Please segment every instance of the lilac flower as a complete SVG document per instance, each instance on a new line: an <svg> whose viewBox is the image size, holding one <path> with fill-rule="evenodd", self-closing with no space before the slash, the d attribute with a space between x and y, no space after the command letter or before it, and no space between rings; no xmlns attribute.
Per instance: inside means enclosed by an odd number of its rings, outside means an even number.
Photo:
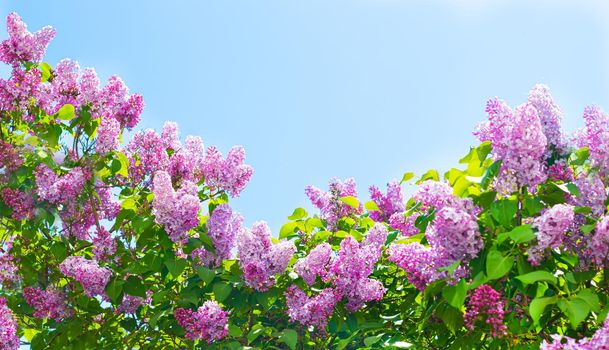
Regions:
<svg viewBox="0 0 609 350"><path fill-rule="evenodd" d="M609 319L606 319L603 326L594 333L593 338L576 340L569 337L557 334L552 335L553 342L549 343L544 340L540 346L540 350L584 350L609 349Z"/></svg>
<svg viewBox="0 0 609 350"><path fill-rule="evenodd" d="M543 213L540 217L535 218L533 225L537 230L536 236L537 240L537 245L530 249L528 258L534 265L538 265L542 253L547 249L554 249L562 246L565 242L567 232L574 222L574 210L573 206L564 204L557 204Z"/></svg>
<svg viewBox="0 0 609 350"><path fill-rule="evenodd" d="M355 214L361 214L363 209L360 203L359 208L354 208L339 200L340 198L348 196L357 197L357 190L355 180L350 178L343 182L337 179L332 179L329 184L329 191L326 192L314 186L308 186L305 190L306 194L312 202L314 206L320 210L320 215L328 224L328 229L333 231L337 228L336 226L340 218L346 217Z"/></svg>
<svg viewBox="0 0 609 350"><path fill-rule="evenodd" d="M203 248L196 249L192 254L198 257L199 261L204 265L211 265L216 266L220 264L222 260L229 259L231 254L231 249L234 247L236 234L242 230L243 218L240 214L234 213L228 204L221 204L214 209L207 223L207 234L211 239L215 250L215 254Z"/></svg>
<svg viewBox="0 0 609 350"><path fill-rule="evenodd" d="M297 322L304 326L311 326L320 332L324 332L327 326L328 320L332 315L336 304L342 297L333 289L329 288L323 289L320 293L312 297L308 297L300 288L295 285L291 285L285 292L286 302L288 308L287 313L291 322Z"/></svg>
<svg viewBox="0 0 609 350"><path fill-rule="evenodd" d="M393 181L387 184L387 192L385 196L376 186L371 186L369 189L372 201L376 204L380 211L370 211L370 218L378 222L386 221L395 213L403 212L405 208L403 196L400 184L398 181Z"/></svg>
<svg viewBox="0 0 609 350"><path fill-rule="evenodd" d="M181 308L175 309L174 316L179 326L184 328L186 338L193 340L205 339L209 345L215 340L219 340L225 337L228 333L228 312L224 311L216 302L208 300L196 311Z"/></svg>
<svg viewBox="0 0 609 350"><path fill-rule="evenodd" d="M136 183L148 176L152 176L156 171L163 170L167 170L169 163L169 159L162 140L160 136L151 129L147 129L142 132L136 133L127 146L126 152L129 159L130 166L129 171L130 176Z"/></svg>
<svg viewBox="0 0 609 350"><path fill-rule="evenodd" d="M9 35L9 39L4 40L0 45L0 60L8 64L15 66L22 62L38 62L42 60L49 42L53 39L56 33L54 29L48 26L33 34L28 31L26 25L18 14L13 12L7 16L7 31Z"/></svg>
<svg viewBox="0 0 609 350"><path fill-rule="evenodd" d="M132 314L136 313L140 306L144 304L150 304L152 296L152 291L146 291L146 298L139 297L126 294L123 299L120 305L116 309L116 314Z"/></svg>
<svg viewBox="0 0 609 350"><path fill-rule="evenodd" d="M599 220L596 226L595 230L589 243L588 252L596 264L603 267L609 255L609 216L605 216Z"/></svg>
<svg viewBox="0 0 609 350"><path fill-rule="evenodd" d="M74 278L81 283L86 296L93 297L97 295L105 296L105 288L112 274L108 268L99 266L96 261L88 260L81 256L70 256L63 261L59 266L60 270L65 276Z"/></svg>
<svg viewBox="0 0 609 350"><path fill-rule="evenodd" d="M52 289L42 290L36 287L26 287L23 291L23 295L25 300L34 310L33 316L41 319L48 318L52 318L59 322L61 320L65 318L71 317L71 312L67 309L66 294L58 290Z"/></svg>
<svg viewBox="0 0 609 350"><path fill-rule="evenodd" d="M605 113L601 111L599 107L595 106L589 106L584 109L584 114L583 116L586 126L583 136L583 144L589 148L590 155L589 157L594 166L598 166L604 174L609 170L609 116Z"/></svg>
<svg viewBox="0 0 609 350"><path fill-rule="evenodd" d="M378 239L384 234L385 240L387 232L385 227L380 224L379 233L367 237L364 242L359 243L351 236L346 237L340 244L340 250L337 258L333 260L332 264L329 270L333 278L333 282L337 292L344 296L348 300L347 309L351 311L355 311L361 308L366 302L374 300L381 300L384 294L385 290L382 283L368 277L372 274L375 265L381 254L381 246L377 243L382 239Z"/></svg>
<svg viewBox="0 0 609 350"><path fill-rule="evenodd" d="M180 149L181 144L180 143L178 126L177 123L168 121L164 123L161 134L161 140L163 147L169 149L176 150Z"/></svg>
<svg viewBox="0 0 609 350"><path fill-rule="evenodd" d="M111 235L109 231L102 227L98 229L97 234L93 241L93 253L96 260L101 261L106 261L115 254L117 248L117 244L115 239Z"/></svg>
<svg viewBox="0 0 609 350"><path fill-rule="evenodd" d="M420 233L420 229L415 226L416 219L421 215L417 212L412 213L408 216L406 212L400 212L398 213L394 213L389 219L388 223L390 227L399 231L406 236L411 236Z"/></svg>
<svg viewBox="0 0 609 350"><path fill-rule="evenodd" d="M607 198L607 193L602 180L598 173L588 175L581 172L575 182L574 182L580 192L580 196L571 196L568 200L570 204L577 206L585 206L590 207L594 215L599 216L603 214L606 208L604 203Z"/></svg>
<svg viewBox="0 0 609 350"><path fill-rule="evenodd" d="M200 207L199 199L197 193L197 189L195 185L186 181L182 183L182 187L176 191L173 188L170 175L165 171L156 171L153 181L153 191L155 198L152 205L156 223L163 225L172 241L182 244L187 242L188 236L188 231L199 224L198 214Z"/></svg>
<svg viewBox="0 0 609 350"><path fill-rule="evenodd" d="M328 243L324 242L312 249L306 257L298 260L294 266L294 271L303 278L304 281L309 285L313 285L316 281L317 276L319 276L323 282L328 282L330 277L328 270L332 252L331 246Z"/></svg>
<svg viewBox="0 0 609 350"><path fill-rule="evenodd" d="M19 349L20 345L20 340L17 334L17 329L18 325L14 316L12 312L8 307L6 303L6 299L4 297L0 297L0 341L1 349L6 350L15 350Z"/></svg>
<svg viewBox="0 0 609 350"><path fill-rule="evenodd" d="M15 171L23 164L23 160L17 150L13 145L2 140L0 140L0 169L4 168L11 171Z"/></svg>
<svg viewBox="0 0 609 350"><path fill-rule="evenodd" d="M45 92L42 87L41 82L41 74L37 69L23 70L15 67L9 80L0 79L0 109L13 112L21 117L24 122L34 122L36 116L31 109L31 103L32 99L40 101L41 105L45 104Z"/></svg>
<svg viewBox="0 0 609 350"><path fill-rule="evenodd" d="M548 144L554 146L554 148L561 152L565 150L565 145L561 131L562 113L560 109L555 103L547 86L542 84L537 84L530 90L528 98L528 103L532 105L537 111L543 129L543 133L545 134Z"/></svg>
<svg viewBox="0 0 609 350"><path fill-rule="evenodd" d="M31 219L34 215L34 202L32 198L27 194L16 189L7 188L2 189L1 194L2 198L5 204L12 209L12 218L19 221L26 219Z"/></svg>
<svg viewBox="0 0 609 350"><path fill-rule="evenodd" d="M437 267L452 265L456 260L468 261L476 257L483 246L483 242L479 230L476 218L461 208L445 207L436 213L436 216L426 233L427 240L437 256Z"/></svg>
<svg viewBox="0 0 609 350"><path fill-rule="evenodd" d="M198 182L202 175L203 175L202 170L204 163L204 147L202 139L200 137L188 136L183 147L176 149L177 151L171 156L170 161L169 170L173 178L178 179L184 179L189 181Z"/></svg>
<svg viewBox="0 0 609 350"><path fill-rule="evenodd" d="M501 168L497 185L498 189L505 193L511 193L523 185L533 189L547 178L544 162L547 142L537 109L531 104L527 103L517 107L514 112L502 101L495 99L489 101L487 105L488 122L480 126L478 131L474 133L481 141L491 141L493 148L492 154L495 160L502 160Z"/></svg>
<svg viewBox="0 0 609 350"><path fill-rule="evenodd" d="M417 202L421 203L423 208L427 209L431 207L438 210L446 206L453 206L457 201L457 197L453 194L453 190L448 183L440 181L426 180L421 183L413 194L412 199Z"/></svg>
<svg viewBox="0 0 609 350"><path fill-rule="evenodd" d="M237 237L237 246L239 254L239 264L244 273L243 277L247 285L258 291L264 291L274 285L274 276L284 272L296 249L294 243L290 241L283 241L276 244L272 244L271 239L271 233L267 223L262 221L254 223L251 230L247 229L240 230Z"/></svg>
<svg viewBox="0 0 609 350"><path fill-rule="evenodd" d="M424 291L427 285L440 277L436 271L434 254L431 248L424 246L419 243L415 242L408 244L392 244L388 250L389 260L395 263L406 272L408 281L421 291Z"/></svg>
<svg viewBox="0 0 609 350"><path fill-rule="evenodd" d="M207 148L206 156L203 165L203 171L206 183L211 187L221 189L227 192L233 197L238 197L249 181L253 173L253 168L245 163L245 152L242 146L236 146L230 149L225 159L222 159L222 155L214 146Z"/></svg>
<svg viewBox="0 0 609 350"><path fill-rule="evenodd" d="M42 199L54 204L67 203L75 199L81 192L85 183L90 175L87 171L80 167L76 167L72 169L66 174L62 176L57 176L54 171L44 164L39 165L34 174L36 179L37 189L38 196Z"/></svg>
<svg viewBox="0 0 609 350"><path fill-rule="evenodd" d="M104 155L108 153L117 149L120 143L119 137L121 131L119 122L115 119L110 117L101 117L101 123L97 131L97 137L95 146L98 153Z"/></svg>
<svg viewBox="0 0 609 350"><path fill-rule="evenodd" d="M18 268L15 263L13 254L9 253L12 247L12 239L11 239L0 252L0 284L5 285L11 285L19 281Z"/></svg>
<svg viewBox="0 0 609 350"><path fill-rule="evenodd" d="M500 294L488 285L481 285L474 291L472 296L468 300L466 313L464 317L466 327L471 330L475 330L477 321L481 319L490 326L490 335L493 337L501 337L507 335L507 328L503 322L504 316L504 302L501 298Z"/></svg>

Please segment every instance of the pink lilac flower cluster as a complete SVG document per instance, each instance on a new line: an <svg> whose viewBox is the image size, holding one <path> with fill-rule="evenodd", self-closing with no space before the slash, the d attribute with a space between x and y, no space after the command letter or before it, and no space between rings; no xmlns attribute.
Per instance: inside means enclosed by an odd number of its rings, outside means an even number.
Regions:
<svg viewBox="0 0 609 350"><path fill-rule="evenodd" d="M65 293L58 290L52 289L43 290L37 287L26 287L23 291L23 295L26 302L34 309L33 316L41 319L48 318L54 319L58 321L71 316L71 312L67 308L66 298Z"/></svg>
<svg viewBox="0 0 609 350"><path fill-rule="evenodd" d="M215 254L203 248L198 248L191 253L202 265L211 266L218 266L222 260L229 259L231 255L231 249L234 247L236 234L242 230L243 218L240 214L234 213L228 204L221 204L215 208L206 224L207 228L207 234L212 241L215 250Z"/></svg>
<svg viewBox="0 0 609 350"><path fill-rule="evenodd" d="M442 181L426 180L419 184L419 185L411 198L416 202L420 203L423 209L426 210L432 208L438 210L447 206L454 206L459 199L453 194L453 190L448 183Z"/></svg>
<svg viewBox="0 0 609 350"><path fill-rule="evenodd" d="M347 309L351 311L355 311L359 309L367 302L375 300L381 300L385 294L385 289L381 282L369 277L374 270L375 265L380 257L388 233L386 227L382 224L377 224L370 229L364 241L359 243L351 235L341 241L340 248L338 255L333 261L329 270L333 278L332 282L336 288L336 291L347 299Z"/></svg>
<svg viewBox="0 0 609 350"><path fill-rule="evenodd" d="M568 182L574 181L574 174L572 169L562 160L560 160L548 167L548 177L554 180Z"/></svg>
<svg viewBox="0 0 609 350"><path fill-rule="evenodd" d="M222 154L213 146L207 149L205 159L203 163L203 170L205 177L205 181L209 187L221 189L227 192L233 197L238 197L247 184L250 180L253 174L253 168L245 163L245 150L240 146L235 146L230 149L225 159L222 159Z"/></svg>
<svg viewBox="0 0 609 350"><path fill-rule="evenodd" d="M544 250L558 248L566 242L568 230L572 227L575 217L573 206L566 204L558 204L546 210L545 210L541 216L534 219L533 227L537 229L536 238L538 243L528 251L528 260L534 265L538 265L543 256Z"/></svg>
<svg viewBox="0 0 609 350"><path fill-rule="evenodd" d="M530 90L527 102L537 110L544 134L546 136L548 144L561 153L565 150L566 145L561 130L562 112L555 102L550 93L549 87L543 84L537 84Z"/></svg>
<svg viewBox="0 0 609 350"><path fill-rule="evenodd" d="M40 164L35 172L35 177L37 188L37 193L41 200L45 200L53 204L65 204L74 200L81 192L85 183L90 177L89 172L79 166L72 169L65 175L59 176L45 164Z"/></svg>
<svg viewBox="0 0 609 350"><path fill-rule="evenodd" d="M65 276L74 278L81 284L86 295L90 297L93 297L97 295L105 296L105 287L111 277L111 272L108 268L99 266L97 262L85 258L81 256L70 256L63 261L59 266L60 270Z"/></svg>
<svg viewBox="0 0 609 350"><path fill-rule="evenodd" d="M225 337L228 333L228 312L224 311L215 301L208 300L196 311L180 308L176 309L174 313L175 318L180 327L184 328L186 338L193 340L205 340L210 344L215 340L219 340Z"/></svg>
<svg viewBox="0 0 609 350"><path fill-rule="evenodd" d="M372 201L376 204L380 211L371 211L370 216L374 221L381 222L387 221L395 214L399 215L404 212L405 208L404 200L400 184L398 181L391 181L387 186L387 193L383 194L376 186L371 186L369 189Z"/></svg>
<svg viewBox="0 0 609 350"><path fill-rule="evenodd" d="M12 209L12 219L18 220L31 219L34 214L34 202L32 198L27 194L16 189L4 188L1 192L2 199L6 205Z"/></svg>
<svg viewBox="0 0 609 350"><path fill-rule="evenodd" d="M493 148L493 159L502 161L501 169L497 185L498 189L505 193L511 193L523 185L533 189L546 179L545 160L547 141L537 109L530 103L526 103L518 107L513 111L502 101L498 99L488 101L486 110L489 117L488 121L480 126L474 134L482 141L491 141Z"/></svg>
<svg viewBox="0 0 609 350"><path fill-rule="evenodd" d="M38 101L41 106L47 103L48 98L41 84L41 74L38 70L34 68L26 71L16 67L15 66L9 80L0 79L0 108L5 111L12 112L20 117L24 122L34 122L35 118L35 112L33 108L34 101Z"/></svg>
<svg viewBox="0 0 609 350"><path fill-rule="evenodd" d="M0 297L0 349L5 350L15 350L19 349L20 345L20 340L17 334L17 329L18 325L12 311L8 308L5 297Z"/></svg>
<svg viewBox="0 0 609 350"><path fill-rule="evenodd" d="M12 246L12 242L9 241L4 248L0 249L0 285L9 285L15 283L19 280L18 269L15 263L13 254L9 253Z"/></svg>
<svg viewBox="0 0 609 350"><path fill-rule="evenodd" d="M390 227L399 231L406 236L411 236L420 233L419 227L416 227L416 221L420 215L420 212L403 212L401 213L394 213L389 219L388 224Z"/></svg>
<svg viewBox="0 0 609 350"><path fill-rule="evenodd" d="M157 171L154 176L153 185L153 192L155 196L152 205L156 223L163 225L172 241L181 244L187 243L188 237L188 231L199 224L198 214L200 207L196 184L186 181L183 182L181 188L175 191L172 184L171 177L166 171Z"/></svg>
<svg viewBox="0 0 609 350"><path fill-rule="evenodd" d="M424 291L427 285L433 281L439 278L439 274L436 270L435 263L435 255L430 247L425 246L417 242L407 244L392 244L388 250L389 260L395 263L406 272L408 281L421 291Z"/></svg>
<svg viewBox="0 0 609 350"><path fill-rule="evenodd" d="M586 126L580 136L581 138L579 142L580 146L587 146L589 149L590 159L594 166L598 166L605 175L609 170L609 116L605 113L601 111L599 107L595 106L589 106L584 109L584 114L583 116Z"/></svg>
<svg viewBox="0 0 609 350"><path fill-rule="evenodd" d="M332 179L329 184L329 191L326 192L314 186L309 186L305 189L305 193L311 201L315 207L319 208L321 218L327 221L329 231L336 230L339 219L356 214L361 214L363 209L360 203L358 208L354 208L339 200L343 197L350 196L357 197L357 190L354 178L347 178L344 182L337 179Z"/></svg>
<svg viewBox="0 0 609 350"><path fill-rule="evenodd" d="M602 266L606 263L606 261L609 256L609 216L605 216L600 219L596 225L594 232L589 243L588 252L592 259L597 265Z"/></svg>
<svg viewBox="0 0 609 350"><path fill-rule="evenodd" d="M587 339L586 338L578 340L565 336L557 334L552 335L553 342L549 343L544 340L540 346L540 350L600 350L609 349L609 319L605 319L603 327L599 328L591 338Z"/></svg>
<svg viewBox="0 0 609 350"><path fill-rule="evenodd" d="M287 313L291 322L297 322L304 326L312 326L317 331L321 333L325 332L328 320L332 315L337 302L342 298L334 289L330 288L324 289L316 295L312 297L307 296L297 285L291 285L284 294L286 299L286 304L288 308Z"/></svg>
<svg viewBox="0 0 609 350"><path fill-rule="evenodd" d="M8 64L15 66L23 62L39 62L44 55L47 46L54 37L56 33L54 29L48 26L33 34L28 31L26 25L18 14L14 13L10 13L7 17L7 30L9 38L0 43L0 60Z"/></svg>
<svg viewBox="0 0 609 350"><path fill-rule="evenodd" d="M160 136L151 129L146 129L135 134L128 144L125 152L129 160L129 174L133 181L137 183L154 174L159 170L167 170L169 163L169 157L165 149L164 145Z"/></svg>
<svg viewBox="0 0 609 350"><path fill-rule="evenodd" d="M329 282L331 277L328 270L332 255L332 248L328 243L323 242L312 249L307 256L297 261L294 266L294 271L303 278L304 281L309 285L315 284L318 275L323 282Z"/></svg>
<svg viewBox="0 0 609 350"><path fill-rule="evenodd" d="M237 247L239 255L239 264L244 273L243 277L246 284L254 289L258 291L265 291L274 284L274 276L283 273L296 250L295 244L291 241L282 241L273 245L271 239L272 235L266 222L261 221L253 224L251 230L247 229L240 230L237 237Z"/></svg>
<svg viewBox="0 0 609 350"><path fill-rule="evenodd" d="M2 140L0 140L0 169L5 168L11 171L15 171L23 164L23 160L13 145Z"/></svg>
<svg viewBox="0 0 609 350"><path fill-rule="evenodd" d="M100 125L97 130L97 137L95 143L96 150L99 154L104 155L117 149L120 143L120 139L119 139L121 131L120 124L116 119L108 117L102 117Z"/></svg>
<svg viewBox="0 0 609 350"><path fill-rule="evenodd" d="M64 234L69 237L72 236L82 240L90 240L91 233L90 229L95 225L99 231L101 228L97 223L98 220L110 220L115 218L120 209L120 204L113 198L110 187L104 185L98 182L93 189L97 195L83 199L85 201L72 201L65 204L59 213L62 220L62 226L64 230Z"/></svg>
<svg viewBox="0 0 609 350"><path fill-rule="evenodd" d="M135 296L125 294L121 303L116 309L116 314L132 314L136 313L140 306L146 304L150 304L152 300L152 291L146 291L146 298Z"/></svg>
<svg viewBox="0 0 609 350"><path fill-rule="evenodd" d="M437 212L435 218L426 233L427 240L434 251L437 255L437 261L438 267L443 266L447 266L458 260L464 261L468 261L476 257L483 247L483 243L476 218L466 211L460 208L444 207Z"/></svg>
<svg viewBox="0 0 609 350"><path fill-rule="evenodd" d="M113 256L116 251L117 247L117 243L110 233L106 228L102 227L98 228L96 237L93 238L93 253L96 260L101 261L105 261L109 260L111 256Z"/></svg>
<svg viewBox="0 0 609 350"><path fill-rule="evenodd" d="M580 173L574 183L577 187L580 193L580 196L572 196L568 198L569 203L576 206L585 206L590 207L594 215L599 216L605 212L606 208L604 203L607 198L607 192L600 175L598 173L590 174Z"/></svg>
<svg viewBox="0 0 609 350"><path fill-rule="evenodd" d="M477 322L481 319L488 325L490 326L490 335L493 337L501 337L507 334L507 328L503 322L504 316L504 303L499 292L487 285L481 285L474 291L472 296L468 300L466 313L464 317L465 324L468 329L474 330Z"/></svg>

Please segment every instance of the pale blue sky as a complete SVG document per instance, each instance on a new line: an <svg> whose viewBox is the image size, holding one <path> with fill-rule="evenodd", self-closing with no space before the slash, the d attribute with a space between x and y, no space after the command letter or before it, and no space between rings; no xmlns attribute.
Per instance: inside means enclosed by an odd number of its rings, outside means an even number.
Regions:
<svg viewBox="0 0 609 350"><path fill-rule="evenodd" d="M16 10L34 31L49 23L59 32L48 50L47 61L54 64L66 56L79 61L82 66L94 66L104 78L118 73L133 91L144 94L146 106L141 127L160 128L165 119L179 122L183 134L201 135L207 145L216 144L225 153L232 144L243 144L255 173L250 185L233 204L244 215L248 224L261 219L267 220L276 233L294 207L309 205L303 191L308 183L324 188L331 177L356 177L362 197L368 198L367 185L381 185L409 170L421 173L431 167L448 170L474 141L470 131L483 118L487 98L499 95L513 105L523 102L535 82L547 83L565 113L565 129L572 130L581 125L581 113L586 104L598 104L609 109L609 8L600 2L568 1L412 1L399 0L213 1L47 1L0 1L2 16Z"/></svg>

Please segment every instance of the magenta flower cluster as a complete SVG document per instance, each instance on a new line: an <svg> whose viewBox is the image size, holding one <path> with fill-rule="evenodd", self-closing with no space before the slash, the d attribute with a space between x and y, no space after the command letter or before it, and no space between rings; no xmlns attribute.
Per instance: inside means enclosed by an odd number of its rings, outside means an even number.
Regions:
<svg viewBox="0 0 609 350"><path fill-rule="evenodd" d="M347 178L344 182L338 179L332 179L329 183L329 191L326 192L314 186L309 186L305 189L305 193L311 201L315 207L319 209L321 218L326 220L329 230L336 230L339 219L355 214L361 214L363 209L360 203L358 208L354 208L343 202L340 199L348 196L357 197L357 188L354 178Z"/></svg>
<svg viewBox="0 0 609 350"><path fill-rule="evenodd" d="M9 38L0 43L0 60L6 63L14 66L22 62L39 62L43 57L47 46L54 37L56 33L52 27L47 26L35 33L30 33L27 29L27 25L24 23L19 15L15 13L12 13L7 16L7 30Z"/></svg>
<svg viewBox="0 0 609 350"><path fill-rule="evenodd" d="M184 181L178 191L174 190L170 175L165 171L160 170L155 173L153 183L153 192L155 196L153 203L153 213L155 217L155 222L164 226L171 240L182 245L188 241L188 231L199 224L198 213L200 209L197 186L190 182Z"/></svg>
<svg viewBox="0 0 609 350"><path fill-rule="evenodd" d="M61 263L59 267L60 270L65 276L73 278L81 284L84 290L85 296L94 297L97 295L105 296L105 288L111 277L111 272L108 268L99 266L97 262L85 258L81 256L70 256Z"/></svg>
<svg viewBox="0 0 609 350"><path fill-rule="evenodd" d="M206 224L207 230L207 234L212 241L216 253L210 252L203 247L197 249L191 253L202 265L211 266L218 266L222 260L229 259L231 255L231 250L234 246L237 233L242 230L243 218L240 214L234 213L228 204L221 204L215 208Z"/></svg>
<svg viewBox="0 0 609 350"><path fill-rule="evenodd" d="M566 242L568 229L574 224L575 215L573 206L566 204L558 204L546 210L540 217L535 218L533 225L537 230L536 237L538 243L528 251L528 260L534 265L538 265L545 250L558 248Z"/></svg>
<svg viewBox="0 0 609 350"><path fill-rule="evenodd" d="M601 111L599 107L595 106L589 106L584 109L583 117L586 126L579 138L578 143L580 147L586 146L589 148L590 158L592 161L594 166L598 166L604 174L607 174L609 170L609 116L605 113Z"/></svg>
<svg viewBox="0 0 609 350"><path fill-rule="evenodd" d="M382 222L387 221L395 215L399 215L404 212L405 208L404 200L400 184L398 181L392 181L387 184L387 191L384 195L376 186L372 186L369 188L371 200L376 204L380 211L370 211L370 218L377 222Z"/></svg>
<svg viewBox="0 0 609 350"><path fill-rule="evenodd" d="M435 255L431 248L416 242L408 244L394 244L389 247L388 252L388 260L395 263L406 272L408 281L421 291L423 291L429 283L439 278L439 274L436 269L435 260Z"/></svg>
<svg viewBox="0 0 609 350"><path fill-rule="evenodd" d="M326 283L330 281L331 276L328 270L331 260L333 251L329 243L323 242L314 247L307 256L298 260L294 266L294 271L303 278L304 281L309 285L315 284L318 276L320 277L322 281Z"/></svg>
<svg viewBox="0 0 609 350"><path fill-rule="evenodd" d="M19 220L30 219L34 216L34 202L32 198L27 194L16 189L7 188L2 189L1 193L2 199L6 205L12 209L12 218L19 221Z"/></svg>
<svg viewBox="0 0 609 350"><path fill-rule="evenodd" d="M43 290L36 287L26 287L23 291L23 295L26 302L34 309L33 316L41 319L48 318L54 319L58 321L71 316L71 312L67 308L66 297L64 292L58 290L52 289Z"/></svg>
<svg viewBox="0 0 609 350"><path fill-rule="evenodd" d="M35 177L38 195L41 199L53 204L65 204L74 200L82 191L84 184L91 175L81 167L76 167L72 169L65 175L59 176L50 168L46 164L41 164L37 169L35 173Z"/></svg>
<svg viewBox="0 0 609 350"><path fill-rule="evenodd" d="M5 297L0 297L0 349L5 350L16 350L20 348L20 342L19 337L17 334L17 329L18 325L12 312L8 307L6 301Z"/></svg>
<svg viewBox="0 0 609 350"><path fill-rule="evenodd" d="M233 197L238 197L253 175L253 168L245 163L245 151L243 147L239 146L235 146L230 149L225 159L222 159L222 154L213 146L207 149L205 159L203 165L203 170L206 182L210 187L222 189L227 192Z"/></svg>
<svg viewBox="0 0 609 350"><path fill-rule="evenodd" d="M287 313L291 322L297 322L304 326L311 326L321 333L325 332L328 320L332 315L337 302L340 300L340 297L334 289L330 288L323 289L316 295L312 297L307 296L297 285L292 285L285 291L286 304L288 308Z"/></svg>
<svg viewBox="0 0 609 350"><path fill-rule="evenodd" d="M507 334L507 326L503 323L504 317L504 302L499 293L488 285L480 285L473 293L468 300L466 313L464 317L465 324L468 329L474 330L478 321L482 319L490 328L490 335L493 337L501 337Z"/></svg>
<svg viewBox="0 0 609 350"><path fill-rule="evenodd" d="M265 291L275 284L274 276L283 273L296 250L295 244L291 241L282 241L273 245L271 238L271 232L266 222L261 221L253 224L251 230L246 228L239 231L237 238L237 247L239 255L239 264L244 274L243 278L246 284L257 291Z"/></svg>
<svg viewBox="0 0 609 350"><path fill-rule="evenodd" d="M586 338L578 340L562 335L556 334L552 335L553 343L549 343L545 340L541 343L540 350L600 350L609 349L609 319L605 319L604 324L601 328L599 328L591 338Z"/></svg>
<svg viewBox="0 0 609 350"><path fill-rule="evenodd" d="M179 308L174 311L174 316L179 326L184 329L186 338L193 340L205 340L210 344L215 340L219 340L225 337L228 332L228 312L225 311L214 301L207 300L197 311Z"/></svg>

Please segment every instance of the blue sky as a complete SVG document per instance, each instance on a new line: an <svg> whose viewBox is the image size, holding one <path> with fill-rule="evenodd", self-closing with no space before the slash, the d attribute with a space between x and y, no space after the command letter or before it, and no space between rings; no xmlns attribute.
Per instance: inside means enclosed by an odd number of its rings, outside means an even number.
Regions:
<svg viewBox="0 0 609 350"><path fill-rule="evenodd" d="M323 188L331 177L356 177L362 197L367 198L367 187L372 184L381 186L408 171L423 172L430 168L449 170L474 142L471 131L484 116L485 101L496 95L514 105L524 102L529 89L537 82L547 83L565 114L564 125L568 131L580 126L582 110L588 104L599 104L609 110L609 7L601 2L534 1L487 1L323 0L289 1L60 1L0 1L2 16L17 10L33 31L50 23L58 32L48 51L46 60L54 65L65 56L79 61L82 66L94 66L103 78L118 73L133 91L143 94L147 104L140 127L160 129L165 119L179 122L183 134L201 135L207 145L215 144L225 153L234 143L246 147L248 161L256 170L250 185L233 204L244 215L248 224L264 218L276 232L295 206L310 207L303 188L310 183Z"/></svg>

